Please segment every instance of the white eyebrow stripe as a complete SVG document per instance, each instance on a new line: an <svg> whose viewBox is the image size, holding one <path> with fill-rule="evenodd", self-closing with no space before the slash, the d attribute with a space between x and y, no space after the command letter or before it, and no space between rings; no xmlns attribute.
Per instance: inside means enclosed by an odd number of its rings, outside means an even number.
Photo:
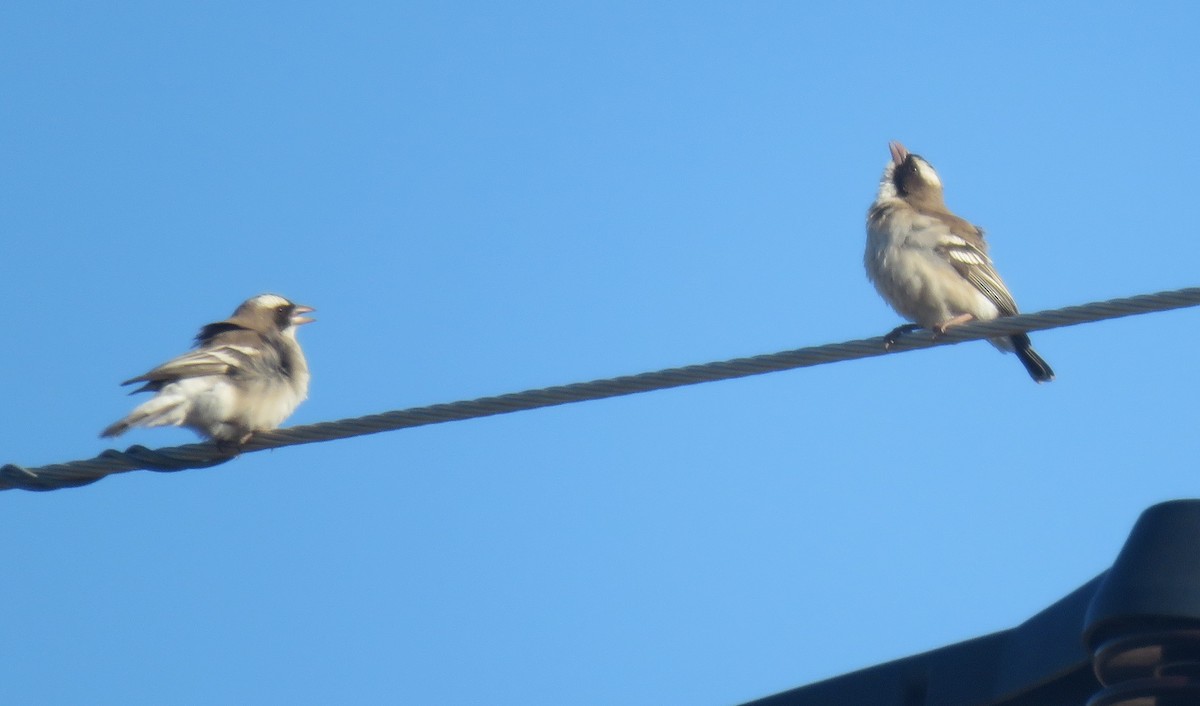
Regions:
<svg viewBox="0 0 1200 706"><path fill-rule="evenodd" d="M288 300L280 296L272 294L264 294L258 296L253 299L257 304L265 308L274 308L291 304Z"/></svg>
<svg viewBox="0 0 1200 706"><path fill-rule="evenodd" d="M937 186L941 186L940 178L932 166L921 159L916 159L915 163L923 181Z"/></svg>

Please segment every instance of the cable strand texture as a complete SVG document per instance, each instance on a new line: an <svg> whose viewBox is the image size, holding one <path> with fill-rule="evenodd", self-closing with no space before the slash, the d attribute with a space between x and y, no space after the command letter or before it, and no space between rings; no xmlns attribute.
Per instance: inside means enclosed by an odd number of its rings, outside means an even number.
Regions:
<svg viewBox="0 0 1200 706"><path fill-rule="evenodd" d="M885 349L883 336L742 358L454 402L293 427L256 434L239 450L243 453L334 440L440 423L450 422L651 391L916 350L1026 332L1044 330L1128 316L1200 305L1200 287L1196 287L1116 299L973 323L950 329L945 335L936 338L926 330L902 337L889 349ZM28 468L12 464L0 466L0 489L51 490L86 485L112 474L135 470L167 472L210 467L226 462L240 455L209 442L152 450L137 444L123 451L108 449L92 459Z"/></svg>

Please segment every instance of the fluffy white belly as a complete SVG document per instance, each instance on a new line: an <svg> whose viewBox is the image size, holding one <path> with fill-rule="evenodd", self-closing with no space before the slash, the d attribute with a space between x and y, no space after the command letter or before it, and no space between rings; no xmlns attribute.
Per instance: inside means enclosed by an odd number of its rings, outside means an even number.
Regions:
<svg viewBox="0 0 1200 706"><path fill-rule="evenodd" d="M965 279L937 253L927 249L902 246L882 246L868 251L868 273L881 296L902 316L926 328L930 328L959 315L970 314L980 320L994 319L1000 314L995 305Z"/></svg>
<svg viewBox="0 0 1200 706"><path fill-rule="evenodd" d="M234 440L251 431L260 431L277 428L306 397L306 385L264 382L247 384L244 380L240 388L221 376L207 376L186 379L170 384L161 391L160 395L179 399L181 403L173 419L163 421L193 428L219 439Z"/></svg>

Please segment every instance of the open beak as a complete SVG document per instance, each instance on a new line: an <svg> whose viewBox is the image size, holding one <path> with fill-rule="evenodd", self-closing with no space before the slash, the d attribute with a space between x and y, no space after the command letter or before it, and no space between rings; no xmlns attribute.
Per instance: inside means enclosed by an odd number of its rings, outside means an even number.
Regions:
<svg viewBox="0 0 1200 706"><path fill-rule="evenodd" d="M898 141L893 141L889 143L889 148L894 164L898 166L903 163L909 153L905 147Z"/></svg>
<svg viewBox="0 0 1200 706"><path fill-rule="evenodd" d="M316 320L302 315L315 311L315 308L299 305L293 309L291 320L292 325L300 325L312 322Z"/></svg>

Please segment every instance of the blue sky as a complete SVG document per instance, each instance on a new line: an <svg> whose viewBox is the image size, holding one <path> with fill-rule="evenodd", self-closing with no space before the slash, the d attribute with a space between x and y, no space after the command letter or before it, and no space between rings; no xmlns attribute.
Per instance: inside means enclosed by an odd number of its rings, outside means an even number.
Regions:
<svg viewBox="0 0 1200 706"><path fill-rule="evenodd" d="M863 218L894 138L939 168L952 209L987 228L996 263L1025 311L1200 284L1190 214L1200 153L1194 5L1163 3L1136 9L1121 3L888 4L400 3L6 3L0 7L0 227L3 231L0 461L32 465L90 457L107 447L96 433L135 404L116 383L184 351L199 325L226 317L243 298L271 290L317 308L319 321L300 332L314 376L309 398L288 423L311 422L877 335L899 323L862 275ZM54 704L362 703L731 704L1017 624L1109 566L1139 512L1156 501L1195 496L1197 310L1187 310L1040 333L1034 342L1059 375L1051 385L1033 385L1016 360L980 343L251 455L207 471L124 474L78 490L0 495L6 571L1 587L0 702ZM189 431L132 431L119 446L190 443Z"/></svg>

